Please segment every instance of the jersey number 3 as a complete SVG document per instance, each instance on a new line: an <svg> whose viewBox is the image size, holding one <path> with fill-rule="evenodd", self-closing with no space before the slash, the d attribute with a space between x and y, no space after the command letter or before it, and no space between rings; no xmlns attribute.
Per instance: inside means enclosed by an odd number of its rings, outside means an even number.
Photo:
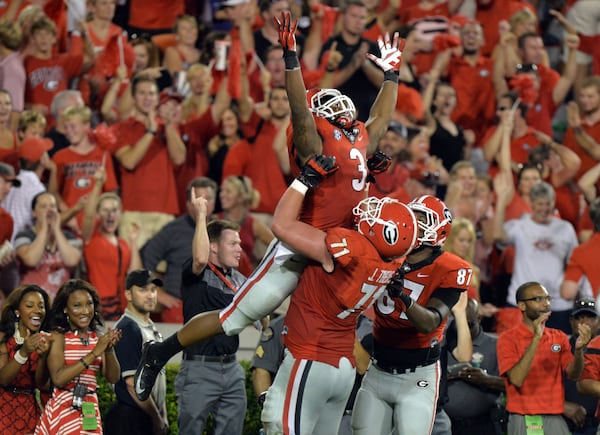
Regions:
<svg viewBox="0 0 600 435"><path fill-rule="evenodd" d="M352 189L359 192L365 190L366 178L368 174L365 158L361 152L356 148L351 148L350 153L350 160L358 160L357 169L359 173L359 178L352 178Z"/></svg>

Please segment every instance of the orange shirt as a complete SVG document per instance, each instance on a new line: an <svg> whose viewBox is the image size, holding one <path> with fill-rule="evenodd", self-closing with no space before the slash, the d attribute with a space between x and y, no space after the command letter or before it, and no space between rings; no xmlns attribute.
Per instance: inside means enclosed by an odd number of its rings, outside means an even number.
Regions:
<svg viewBox="0 0 600 435"><path fill-rule="evenodd" d="M158 131L144 156L133 170L129 170L120 165L121 183L121 194L124 211L160 212L175 215L179 213L173 163L171 161L167 149L164 124L159 123ZM126 146L132 146L146 133L146 126L131 116L130 118L114 125L117 146L114 153Z"/></svg>
<svg viewBox="0 0 600 435"><path fill-rule="evenodd" d="M568 365L573 359L567 335L563 332L546 326L529 371L520 389L508 381L507 372L511 369L520 361L533 338L533 332L522 322L517 326L501 334L497 343L497 353L499 372L504 379L506 388L507 400L506 408L508 412L525 415L548 414L562 414L564 410L564 398L563 375Z"/></svg>

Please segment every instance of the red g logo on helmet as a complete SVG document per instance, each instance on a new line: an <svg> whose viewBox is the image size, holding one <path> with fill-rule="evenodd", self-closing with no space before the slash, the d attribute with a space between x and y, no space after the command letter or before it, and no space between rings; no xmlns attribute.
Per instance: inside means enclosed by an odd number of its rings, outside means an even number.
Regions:
<svg viewBox="0 0 600 435"><path fill-rule="evenodd" d="M322 89L317 88L307 91L307 100L309 108L316 116L323 118L336 125L343 128L348 127L355 121L357 114L356 109L351 99L336 89Z"/></svg>
<svg viewBox="0 0 600 435"><path fill-rule="evenodd" d="M403 256L412 250L417 238L417 221L415 215L405 204L390 198L382 198L370 197L363 200L354 208L353 212L357 219L357 230L362 234L372 243L382 257L386 258Z"/></svg>
<svg viewBox="0 0 600 435"><path fill-rule="evenodd" d="M436 247L437 246L441 247L446 240L450 232L452 225L452 216L450 211L444 202L433 196L429 195L425 195L411 201L408 205L411 210L417 214L418 226L424 233L418 240L419 244Z"/></svg>

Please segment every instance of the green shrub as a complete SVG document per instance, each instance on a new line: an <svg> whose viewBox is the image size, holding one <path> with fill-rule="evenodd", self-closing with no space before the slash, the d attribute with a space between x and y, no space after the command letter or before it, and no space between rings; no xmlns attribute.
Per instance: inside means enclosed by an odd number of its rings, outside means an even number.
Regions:
<svg viewBox="0 0 600 435"><path fill-rule="evenodd" d="M246 392L248 400L248 405L246 411L244 427L244 435L256 435L261 426L260 417L260 409L257 404L253 390L250 371L250 362L246 361L239 361L246 373ZM174 380L176 375L179 370L179 364L167 364L166 368L167 386L166 400L167 402L167 412L170 425L170 434L178 434L178 408L174 388ZM111 385L107 383L99 373L98 378L98 396L101 415L104 416L115 400L115 396ZM213 428L212 419L209 419L204 433L208 435L212 434L214 430Z"/></svg>

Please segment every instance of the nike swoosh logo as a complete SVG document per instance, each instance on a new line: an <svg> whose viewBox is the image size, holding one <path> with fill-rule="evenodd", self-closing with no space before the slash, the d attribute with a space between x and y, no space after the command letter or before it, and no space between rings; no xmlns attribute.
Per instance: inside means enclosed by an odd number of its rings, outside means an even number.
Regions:
<svg viewBox="0 0 600 435"><path fill-rule="evenodd" d="M426 278L430 276L427 274L417 273L417 277L420 278Z"/></svg>

